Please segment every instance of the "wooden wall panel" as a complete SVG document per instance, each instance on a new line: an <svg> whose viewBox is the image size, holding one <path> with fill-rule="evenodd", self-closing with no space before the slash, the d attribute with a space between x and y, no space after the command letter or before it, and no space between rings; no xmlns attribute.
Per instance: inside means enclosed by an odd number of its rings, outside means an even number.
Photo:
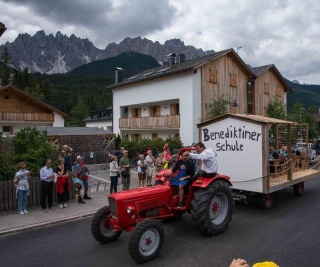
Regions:
<svg viewBox="0 0 320 267"><path fill-rule="evenodd" d="M234 61L226 55L210 62L202 67L202 118L206 118L207 114L206 105L212 103L212 99L217 98L222 96L228 101L232 101L236 100L238 106L236 109L236 113L247 113L247 84L249 80L248 78ZM210 82L210 69L217 70L217 83ZM237 87L230 86L230 74L236 74L237 80Z"/></svg>
<svg viewBox="0 0 320 267"><path fill-rule="evenodd" d="M31 99L27 97L22 96L14 91L10 90L5 90L0 92L0 112L12 112L33 113L52 113L52 111L47 108L43 107ZM8 99L5 98L8 97Z"/></svg>
<svg viewBox="0 0 320 267"><path fill-rule="evenodd" d="M257 115L267 115L266 111L268 104L271 100L274 100L276 96L279 97L282 102L284 102L284 89L282 85L281 85L276 77L271 70L269 70L256 79L255 84L255 92L256 90L255 99L255 110ZM269 94L265 94L264 91L264 83L268 83L269 85Z"/></svg>

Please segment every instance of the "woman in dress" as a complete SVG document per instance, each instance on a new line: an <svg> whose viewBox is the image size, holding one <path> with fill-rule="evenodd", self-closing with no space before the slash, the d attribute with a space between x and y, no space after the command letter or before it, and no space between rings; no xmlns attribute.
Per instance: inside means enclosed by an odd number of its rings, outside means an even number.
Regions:
<svg viewBox="0 0 320 267"><path fill-rule="evenodd" d="M69 176L66 169L64 167L64 160L63 158L59 158L58 161L58 165L56 169L57 177L57 183L56 181L57 189L57 199L59 204L59 208L67 208L67 204L66 203L69 199L70 184L69 177Z"/></svg>

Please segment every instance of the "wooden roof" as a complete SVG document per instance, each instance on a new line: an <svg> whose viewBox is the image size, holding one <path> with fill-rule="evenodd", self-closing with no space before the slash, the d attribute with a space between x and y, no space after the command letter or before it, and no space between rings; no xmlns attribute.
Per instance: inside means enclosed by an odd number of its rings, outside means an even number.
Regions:
<svg viewBox="0 0 320 267"><path fill-rule="evenodd" d="M262 75L264 73L269 70L276 76L280 83L284 88L285 92L291 92L292 90L291 88L287 83L279 71L274 64L269 64L271 65L260 66L252 68L251 69L255 76L258 77Z"/></svg>
<svg viewBox="0 0 320 267"><path fill-rule="evenodd" d="M233 49L228 49L221 51L217 52L200 57L191 59L181 63L170 66L162 66L151 69L146 70L140 73L134 75L119 83L109 86L108 89L112 89L144 81L156 79L179 74L191 71L200 67L205 64L222 56L226 55L231 57L236 63L246 74L251 80L255 77L251 69L247 66Z"/></svg>
<svg viewBox="0 0 320 267"><path fill-rule="evenodd" d="M60 110L38 99L34 97L19 89L18 88L11 85L5 85L7 86L0 87L0 91L10 90L14 90L15 91L19 94L24 96L30 99L39 105L57 113L66 118L69 116Z"/></svg>

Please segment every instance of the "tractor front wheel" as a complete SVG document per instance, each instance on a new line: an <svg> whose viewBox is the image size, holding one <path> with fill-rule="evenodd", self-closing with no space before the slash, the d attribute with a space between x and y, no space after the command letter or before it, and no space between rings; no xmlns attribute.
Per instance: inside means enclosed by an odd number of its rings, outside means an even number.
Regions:
<svg viewBox="0 0 320 267"><path fill-rule="evenodd" d="M139 222L134 229L130 237L129 244L129 252L132 258L139 263L143 263L151 260L155 258L159 253L163 245L164 241L164 230L161 224L158 220L152 219L148 219Z"/></svg>
<svg viewBox="0 0 320 267"><path fill-rule="evenodd" d="M97 241L103 244L111 242L115 240L121 235L122 231L114 231L114 230L110 221L111 219L111 214L110 210L108 206L107 206L98 210L93 217L91 224L91 230L92 234Z"/></svg>
<svg viewBox="0 0 320 267"><path fill-rule="evenodd" d="M233 199L232 192L227 182L219 180L220 181L214 181L211 185L206 188L196 191L192 203L192 207L191 212L195 225L200 231L202 233L208 235L216 235L225 231L231 219L233 210Z"/></svg>

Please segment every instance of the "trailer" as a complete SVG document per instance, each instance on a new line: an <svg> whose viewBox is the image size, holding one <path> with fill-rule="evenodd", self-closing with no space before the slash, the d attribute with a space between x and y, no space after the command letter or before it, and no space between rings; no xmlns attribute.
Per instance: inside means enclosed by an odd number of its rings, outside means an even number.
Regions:
<svg viewBox="0 0 320 267"><path fill-rule="evenodd" d="M219 172L229 176L232 187L235 200L246 200L247 196L252 195L257 196L263 209L271 208L274 198L274 192L289 187L293 187L295 195L301 195L304 190L304 182L310 179L320 177L319 164L315 164L311 169L308 159L308 151L296 153L294 147L297 142L304 142L308 143L308 125L256 115L240 114L226 114L198 124L200 140L207 147L209 147L216 151L219 167ZM286 156L281 155L278 159L269 159L269 149L272 145L277 150L282 146L287 148L287 152Z"/></svg>

